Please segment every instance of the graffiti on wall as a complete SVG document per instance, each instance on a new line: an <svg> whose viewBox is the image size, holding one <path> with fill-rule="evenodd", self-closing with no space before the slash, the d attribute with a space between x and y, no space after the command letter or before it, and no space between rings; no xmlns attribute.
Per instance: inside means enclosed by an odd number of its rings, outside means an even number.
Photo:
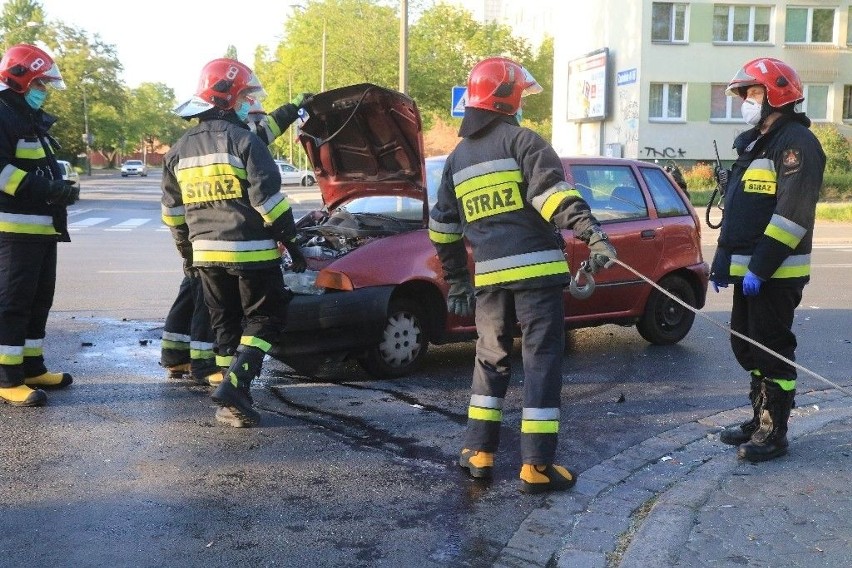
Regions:
<svg viewBox="0 0 852 568"><path fill-rule="evenodd" d="M638 156L638 143L639 105L638 101L632 97L630 91L624 90L620 90L618 100L618 115L621 119L615 126L617 140L623 144L624 148L624 156Z"/></svg>
<svg viewBox="0 0 852 568"><path fill-rule="evenodd" d="M657 148L650 146L645 146L643 152L644 150L645 157L652 158L665 158L672 159L685 157L686 151L681 148L676 149L671 147Z"/></svg>

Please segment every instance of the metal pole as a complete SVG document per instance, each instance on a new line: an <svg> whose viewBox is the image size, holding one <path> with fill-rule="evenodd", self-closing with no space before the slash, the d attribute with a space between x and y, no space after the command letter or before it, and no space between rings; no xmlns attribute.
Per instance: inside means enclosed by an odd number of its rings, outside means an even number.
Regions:
<svg viewBox="0 0 852 568"><path fill-rule="evenodd" d="M320 91L323 92L325 91L325 85L326 63L326 21L325 18L323 22L322 43L321 70L321 86Z"/></svg>
<svg viewBox="0 0 852 568"><path fill-rule="evenodd" d="M399 91L404 94L408 94L408 77L407 70L408 48L408 0L401 0L400 15L400 39L399 62Z"/></svg>
<svg viewBox="0 0 852 568"><path fill-rule="evenodd" d="M293 131L293 124L292 122L288 128L289 136L289 162L293 165L293 140L294 136ZM288 100L291 101L293 100L292 89L292 72L290 72L288 79Z"/></svg>
<svg viewBox="0 0 852 568"><path fill-rule="evenodd" d="M84 118L84 132L86 148L87 175L91 177L91 166L90 143L90 138L87 103L86 92L85 86L82 87ZM83 85L82 80L80 85Z"/></svg>

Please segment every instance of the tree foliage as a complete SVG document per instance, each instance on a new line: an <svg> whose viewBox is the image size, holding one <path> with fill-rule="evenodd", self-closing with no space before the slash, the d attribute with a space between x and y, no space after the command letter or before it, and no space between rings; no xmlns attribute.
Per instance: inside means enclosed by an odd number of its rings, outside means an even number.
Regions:
<svg viewBox="0 0 852 568"><path fill-rule="evenodd" d="M852 154L850 154L850 141L846 139L835 124L819 124L812 127L812 131L820 142L826 155L826 172L833 173L848 173L852 168Z"/></svg>

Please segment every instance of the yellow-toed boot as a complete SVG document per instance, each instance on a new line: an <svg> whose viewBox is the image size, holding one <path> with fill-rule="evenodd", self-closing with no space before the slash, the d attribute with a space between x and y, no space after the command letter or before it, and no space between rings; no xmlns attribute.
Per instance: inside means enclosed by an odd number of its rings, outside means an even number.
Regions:
<svg viewBox="0 0 852 568"><path fill-rule="evenodd" d="M494 453L479 451L468 449L462 449L458 462L461 467L468 469L469 474L475 478L483 478L487 479L492 477L494 462Z"/></svg>
<svg viewBox="0 0 852 568"><path fill-rule="evenodd" d="M521 483L520 490L525 493L538 493L550 491L562 491L567 490L575 485L577 477L574 473L562 466L549 464L543 465L523 464L520 474Z"/></svg>
<svg viewBox="0 0 852 568"><path fill-rule="evenodd" d="M41 390L37 389L33 389L26 385L20 385L13 387L0 387L0 400L11 405L16 406L31 407L44 405L47 400L46 394Z"/></svg>
<svg viewBox="0 0 852 568"><path fill-rule="evenodd" d="M184 379L186 375L190 373L190 363L185 363L166 367L167 375L167 379L173 379L177 380Z"/></svg>
<svg viewBox="0 0 852 568"><path fill-rule="evenodd" d="M25 385L38 388L61 388L70 385L73 381L72 377L69 373L51 372L46 372L38 376L25 378Z"/></svg>

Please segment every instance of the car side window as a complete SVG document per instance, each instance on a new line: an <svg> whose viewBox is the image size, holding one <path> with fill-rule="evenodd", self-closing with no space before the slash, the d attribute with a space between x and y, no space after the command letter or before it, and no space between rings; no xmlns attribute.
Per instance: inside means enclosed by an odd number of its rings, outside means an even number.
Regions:
<svg viewBox="0 0 852 568"><path fill-rule="evenodd" d="M646 182L659 217L669 217L690 215L689 209L678 191L677 191L663 171L656 168L639 168L642 175Z"/></svg>
<svg viewBox="0 0 852 568"><path fill-rule="evenodd" d="M575 186L590 206L595 217L600 221L610 221L648 218L648 208L638 182L631 168L627 166L607 165L570 165L571 177L574 181Z"/></svg>

